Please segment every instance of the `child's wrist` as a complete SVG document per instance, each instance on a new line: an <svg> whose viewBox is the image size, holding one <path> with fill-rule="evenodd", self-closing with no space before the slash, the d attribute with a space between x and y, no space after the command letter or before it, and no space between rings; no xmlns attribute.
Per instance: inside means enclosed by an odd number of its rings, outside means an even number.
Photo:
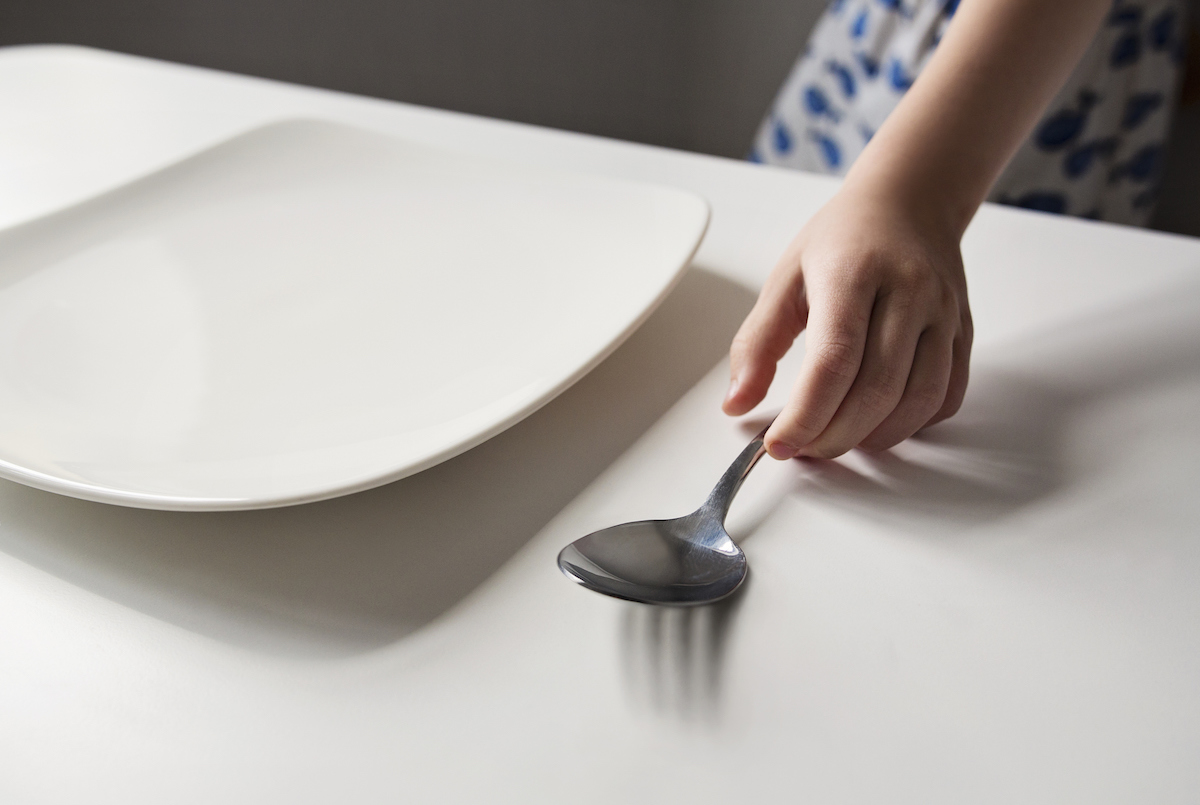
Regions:
<svg viewBox="0 0 1200 805"><path fill-rule="evenodd" d="M956 183L927 176L913 175L892 169L872 170L870 165L857 166L846 177L842 192L887 208L897 216L909 220L922 231L944 242L958 243L980 203L972 198L966 200L950 190Z"/></svg>

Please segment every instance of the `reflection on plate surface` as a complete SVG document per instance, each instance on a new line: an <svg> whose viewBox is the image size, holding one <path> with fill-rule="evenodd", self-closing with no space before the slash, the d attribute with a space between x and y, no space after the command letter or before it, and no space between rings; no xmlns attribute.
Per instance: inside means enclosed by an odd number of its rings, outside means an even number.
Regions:
<svg viewBox="0 0 1200 805"><path fill-rule="evenodd" d="M697 246L707 221L707 204L682 191L591 177L552 173L434 151L399 140L331 123L292 121L255 130L98 199L0 234L0 475L62 494L135 506L189 510L269 507L319 499L374 486L425 469L488 438L523 417L578 379L630 333L672 286Z"/></svg>

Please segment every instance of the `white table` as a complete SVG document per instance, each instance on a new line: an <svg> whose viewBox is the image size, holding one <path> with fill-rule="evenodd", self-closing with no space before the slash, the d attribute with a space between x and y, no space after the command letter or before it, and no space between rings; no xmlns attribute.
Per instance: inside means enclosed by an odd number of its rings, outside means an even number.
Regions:
<svg viewBox="0 0 1200 805"><path fill-rule="evenodd" d="M562 545L589 530L624 520L684 513L699 501L763 416L739 423L719 414L727 343L782 246L836 185L812 176L74 48L44 47L0 50L0 226L30 219L101 192L265 121L311 115L499 158L668 183L704 194L714 207L712 227L688 277L636 336L573 389L509 432L431 471L365 494L288 510L208 515L138 511L76 501L0 481L0 801L13 803L412 802L1195 802L1200 776L1200 241L993 207L982 209L964 243L978 334L970 393L958 418L874 461L855 454L834 463L766 462L747 483L729 521L753 566L747 590L730 605L702 611L658 611L593 596L562 579L552 561ZM783 382L762 410L781 404Z"/></svg>

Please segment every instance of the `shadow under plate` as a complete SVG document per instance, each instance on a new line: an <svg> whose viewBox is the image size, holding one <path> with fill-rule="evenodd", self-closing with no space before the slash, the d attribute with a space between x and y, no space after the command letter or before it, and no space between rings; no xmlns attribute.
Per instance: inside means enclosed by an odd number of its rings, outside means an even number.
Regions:
<svg viewBox="0 0 1200 805"><path fill-rule="evenodd" d="M268 654L295 656L343 656L373 650L403 638L454 606L495 572L725 355L731 338L755 299L752 291L694 266L651 318L598 368L533 415L473 450L419 474L379 488L333 500L276 510L212 513L163 512L131 509L62 497L5 481L0 483L0 550L55 576L145 614L226 643Z"/></svg>

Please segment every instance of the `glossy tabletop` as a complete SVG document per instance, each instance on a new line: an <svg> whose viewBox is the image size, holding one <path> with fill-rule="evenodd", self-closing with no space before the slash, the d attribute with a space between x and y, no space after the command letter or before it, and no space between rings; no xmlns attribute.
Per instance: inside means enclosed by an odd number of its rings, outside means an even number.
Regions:
<svg viewBox="0 0 1200 805"><path fill-rule="evenodd" d="M294 117L324 118L467 153L536 166L657 182L700 194L712 204L711 228L688 274L626 344L556 400L502 434L434 468L381 488L324 502L268 511L191 513L127 509L0 483L0 801L68 803L353 802L1192 802L1200 780L1200 241L986 206L963 243L977 331L971 387L960 415L885 455L826 462L764 462L742 488L726 526L747 555L752 573L738 595L715 607L666 611L591 595L560 576L554 557L570 540L610 524L686 514L783 400L785 381L759 410L740 422L720 415L728 343L780 249L837 185L824 178L69 47L0 49L0 227L25 222L119 186L257 125ZM799 349L780 374L795 375Z"/></svg>

